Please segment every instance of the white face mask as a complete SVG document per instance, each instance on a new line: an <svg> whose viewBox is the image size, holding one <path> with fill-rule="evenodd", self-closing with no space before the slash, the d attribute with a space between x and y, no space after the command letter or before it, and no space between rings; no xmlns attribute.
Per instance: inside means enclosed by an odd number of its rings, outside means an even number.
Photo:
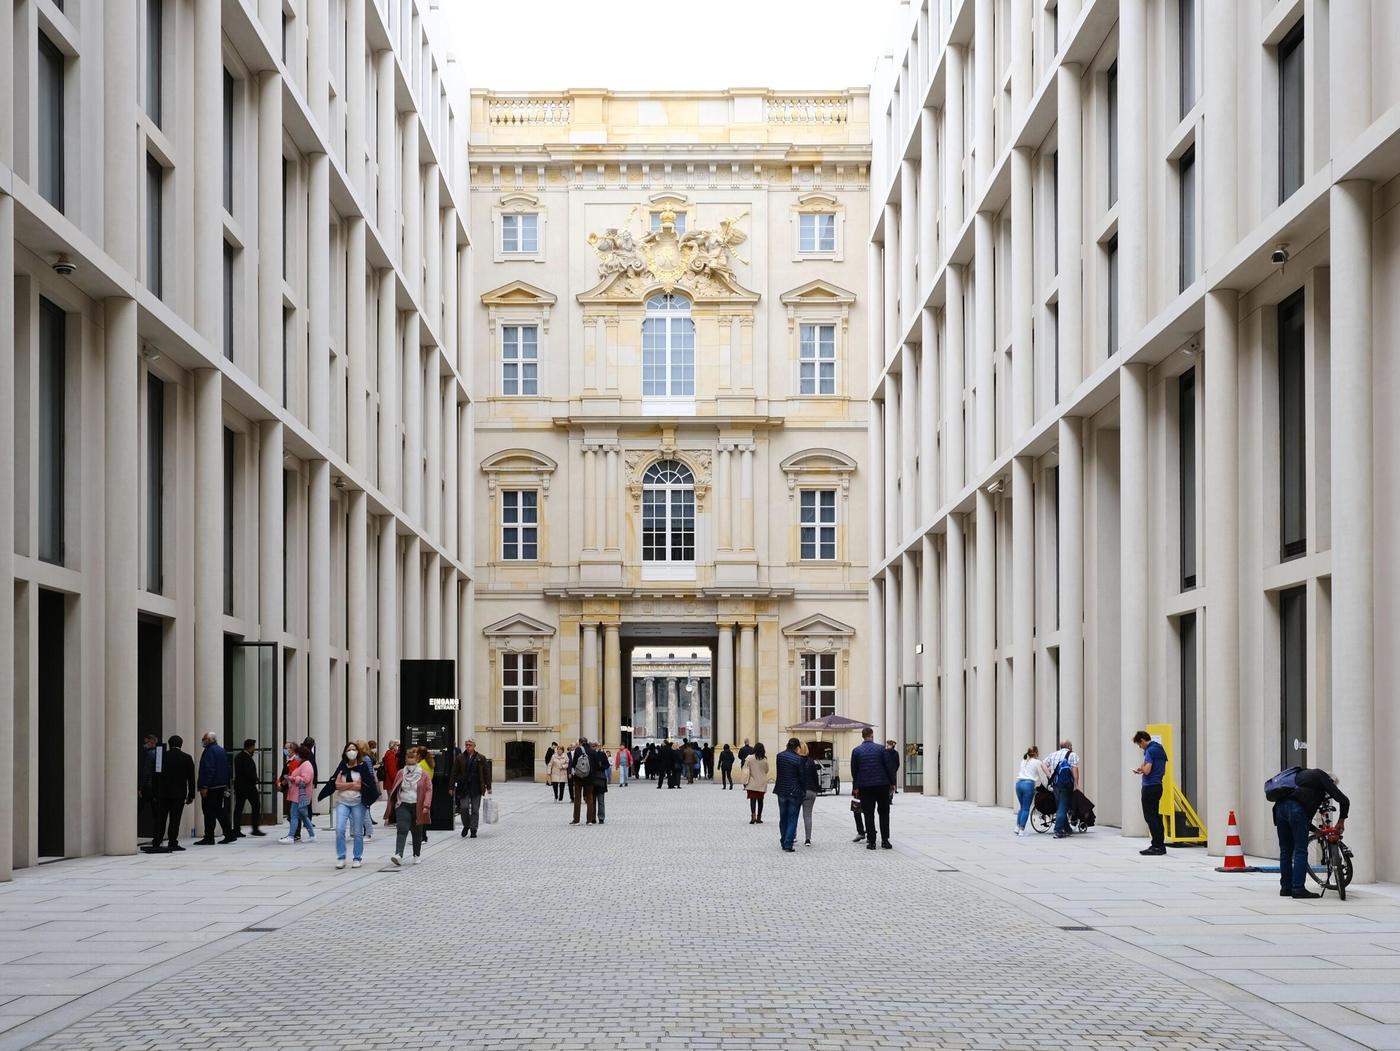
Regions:
<svg viewBox="0 0 1400 1051"><path fill-rule="evenodd" d="M346 759L351 762L355 761L358 755L357 750L351 749L346 752Z"/></svg>

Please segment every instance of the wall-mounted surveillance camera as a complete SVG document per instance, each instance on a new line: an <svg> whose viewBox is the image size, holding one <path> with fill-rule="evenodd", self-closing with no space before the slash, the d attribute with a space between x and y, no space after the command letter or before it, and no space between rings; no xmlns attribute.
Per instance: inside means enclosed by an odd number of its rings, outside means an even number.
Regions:
<svg viewBox="0 0 1400 1051"><path fill-rule="evenodd" d="M70 276L76 271L76 265L65 255L59 255L53 263L52 268L59 276Z"/></svg>
<svg viewBox="0 0 1400 1051"><path fill-rule="evenodd" d="M1290 260L1290 252L1287 244L1279 244L1272 250L1270 258L1272 263L1277 266L1283 266Z"/></svg>

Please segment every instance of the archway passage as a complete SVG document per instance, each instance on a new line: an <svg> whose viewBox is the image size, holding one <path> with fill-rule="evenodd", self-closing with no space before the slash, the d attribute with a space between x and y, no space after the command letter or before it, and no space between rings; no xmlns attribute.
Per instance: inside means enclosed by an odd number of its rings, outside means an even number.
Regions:
<svg viewBox="0 0 1400 1051"><path fill-rule="evenodd" d="M505 780L527 779L533 780L535 773L535 743L531 741L507 741L505 745Z"/></svg>

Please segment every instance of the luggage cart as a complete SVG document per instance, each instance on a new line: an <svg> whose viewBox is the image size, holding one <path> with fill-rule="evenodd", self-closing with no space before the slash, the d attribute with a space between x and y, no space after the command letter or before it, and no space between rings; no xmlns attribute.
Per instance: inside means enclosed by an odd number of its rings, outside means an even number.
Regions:
<svg viewBox="0 0 1400 1051"><path fill-rule="evenodd" d="M840 783L838 765L838 759L815 759L818 773L818 794L834 793L840 796Z"/></svg>

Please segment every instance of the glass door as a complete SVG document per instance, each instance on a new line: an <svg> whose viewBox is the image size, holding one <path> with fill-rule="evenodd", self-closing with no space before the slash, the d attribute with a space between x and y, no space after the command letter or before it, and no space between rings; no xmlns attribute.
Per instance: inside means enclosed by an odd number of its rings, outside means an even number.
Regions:
<svg viewBox="0 0 1400 1051"><path fill-rule="evenodd" d="M233 641L229 649L229 726L227 744L230 754L242 748L244 740L251 738L256 742L254 754L259 776L259 805L263 819L271 821L276 813L275 782L280 772L281 742L278 736L278 687L279 645L274 642Z"/></svg>
<svg viewBox="0 0 1400 1051"><path fill-rule="evenodd" d="M918 684L907 684L902 687L903 701L904 751L901 764L904 776L903 786L906 791L922 791L923 785L922 695L922 686Z"/></svg>

